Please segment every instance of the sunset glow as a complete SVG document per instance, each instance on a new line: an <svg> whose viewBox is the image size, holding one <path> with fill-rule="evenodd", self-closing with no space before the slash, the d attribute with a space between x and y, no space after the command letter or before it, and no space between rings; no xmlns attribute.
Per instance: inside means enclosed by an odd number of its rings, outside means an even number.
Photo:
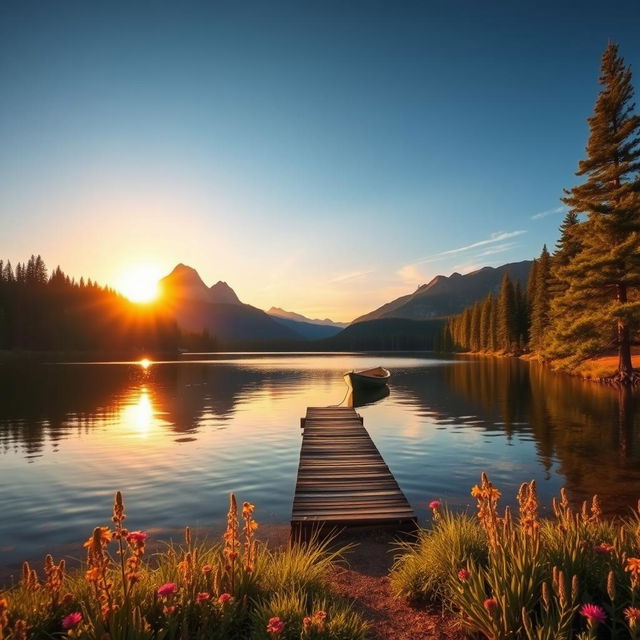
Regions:
<svg viewBox="0 0 640 640"><path fill-rule="evenodd" d="M140 303L148 303L154 300L158 294L158 280L160 276L159 272L152 267L146 266L140 266L135 268L125 271L116 284L116 288L126 297L133 302Z"/></svg>

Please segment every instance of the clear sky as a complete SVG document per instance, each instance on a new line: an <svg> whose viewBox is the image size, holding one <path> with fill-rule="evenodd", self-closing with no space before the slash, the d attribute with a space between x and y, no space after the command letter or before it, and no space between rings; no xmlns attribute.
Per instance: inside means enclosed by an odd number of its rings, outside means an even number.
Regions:
<svg viewBox="0 0 640 640"><path fill-rule="evenodd" d="M574 172L583 153L597 87L600 55L610 38L620 44L620 52L636 72L633 84L640 91L640 2L623 0L606 7L602 2L491 1L343 2L110 2L20 0L0 3L0 255L17 261L39 252L50 266L117 286L126 273L140 264L163 276L179 261L196 267L208 284L225 279L244 301L266 309L273 305L311 315L349 320L417 287L437 275L530 258L557 239L562 189L575 183Z"/></svg>

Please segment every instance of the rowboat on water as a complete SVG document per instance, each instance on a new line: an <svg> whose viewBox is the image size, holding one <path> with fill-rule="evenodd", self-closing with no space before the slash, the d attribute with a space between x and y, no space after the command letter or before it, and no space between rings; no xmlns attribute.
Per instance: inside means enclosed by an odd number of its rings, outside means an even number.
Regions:
<svg viewBox="0 0 640 640"><path fill-rule="evenodd" d="M384 387L387 383L391 375L389 371L381 366L375 368L357 371L351 371L344 374L345 382L353 389L367 389Z"/></svg>

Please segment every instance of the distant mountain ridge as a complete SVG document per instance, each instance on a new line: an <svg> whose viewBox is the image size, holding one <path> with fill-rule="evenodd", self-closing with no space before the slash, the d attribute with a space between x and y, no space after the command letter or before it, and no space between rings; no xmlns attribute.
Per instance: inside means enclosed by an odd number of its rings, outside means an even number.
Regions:
<svg viewBox="0 0 640 640"><path fill-rule="evenodd" d="M504 273L509 272L511 280L520 282L521 287L526 285L532 263L531 259L519 262L510 263L497 267L485 267L465 275L455 272L449 276L438 275L428 283L420 286L414 293L403 296L383 305L371 312L355 319L352 324L378 319L393 318L420 320L440 318L459 313L466 307L485 297L490 292L498 292Z"/></svg>
<svg viewBox="0 0 640 640"><path fill-rule="evenodd" d="M301 335L292 329L278 322L263 311L252 306L241 302L236 294L228 284L220 281L211 287L207 287L196 270L186 265L180 263L166 276L159 281L160 299L175 318L179 326L188 332L197 333L207 332L218 339L230 341L251 339L260 340L291 340L300 339Z"/></svg>
<svg viewBox="0 0 640 640"><path fill-rule="evenodd" d="M294 312L285 310L281 308L272 306L266 313L271 316L295 321L318 325L328 326L344 328L350 324L347 322L335 322L329 318L321 319L311 319L301 314Z"/></svg>

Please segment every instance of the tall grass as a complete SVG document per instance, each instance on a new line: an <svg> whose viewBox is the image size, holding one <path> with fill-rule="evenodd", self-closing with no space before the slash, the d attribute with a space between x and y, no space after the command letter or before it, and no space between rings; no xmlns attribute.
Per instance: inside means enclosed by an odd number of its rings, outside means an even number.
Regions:
<svg viewBox="0 0 640 640"><path fill-rule="evenodd" d="M393 565L389 578L393 593L397 596L419 601L423 600L428 601L446 599L449 595L449 576L455 574L469 562L485 563L487 555L487 540L484 531L478 527L476 519L466 514L454 514L445 509L436 511L432 529L419 531L417 542L400 542L398 548L400 554Z"/></svg>
<svg viewBox="0 0 640 640"><path fill-rule="evenodd" d="M389 576L395 593L410 598L424 597L439 598L455 613L464 627L471 632L493 640L579 640L640 638L640 512L636 511L632 518L604 521L597 496L577 510L572 509L564 491L553 502L553 518L541 520L535 482L523 484L518 493L519 514L513 517L508 507L501 513L497 506L501 495L483 473L481 483L472 489L478 508L477 517L436 512L432 530L421 531L417 544L402 546L403 554L396 562Z"/></svg>
<svg viewBox="0 0 640 640"><path fill-rule="evenodd" d="M96 527L84 545L87 555L86 563L78 570L67 572L63 561L55 562L50 555L45 559L44 576L25 562L20 583L5 593L0 593L0 640L48 639L62 636L91 640L199 640L271 638L363 639L367 628L361 617L333 595L329 584L329 573L347 548L332 549L329 542L314 538L304 544L292 544L285 549L271 550L257 541L253 505L245 502L240 509L231 495L226 530L221 542L210 544L193 540L189 527L185 531L184 544L168 544L163 551L145 560L146 532L127 530L124 500L119 492L115 496L111 527Z"/></svg>

